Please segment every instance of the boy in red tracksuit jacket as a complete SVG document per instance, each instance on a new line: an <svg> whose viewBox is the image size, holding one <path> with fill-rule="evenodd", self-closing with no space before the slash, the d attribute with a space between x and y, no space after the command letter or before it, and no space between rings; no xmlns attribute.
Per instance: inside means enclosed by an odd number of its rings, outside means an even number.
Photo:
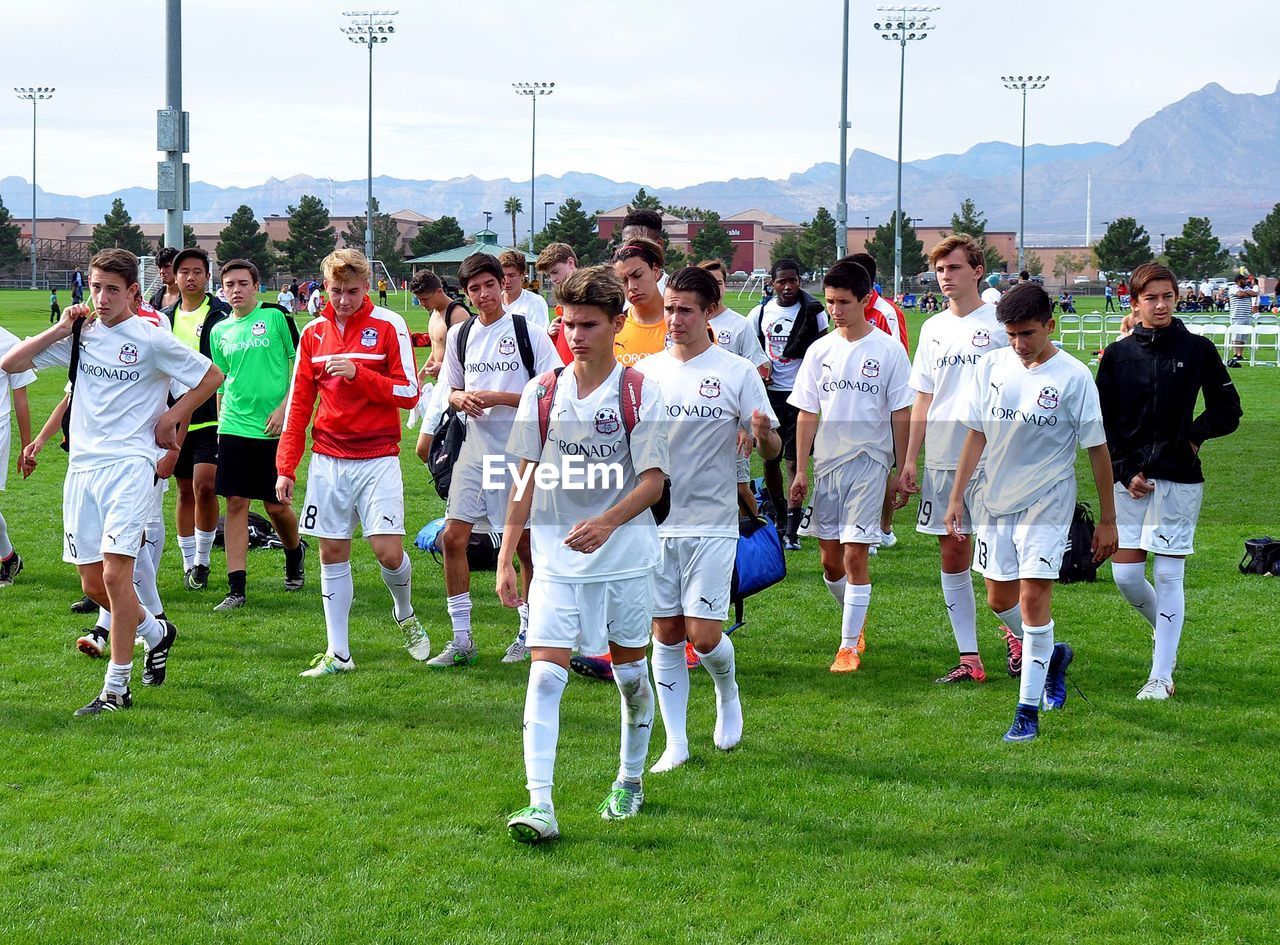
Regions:
<svg viewBox="0 0 1280 945"><path fill-rule="evenodd" d="M306 429L319 396L319 408L312 423L312 455L299 531L320 539L321 585L328 646L301 675L315 677L355 669L348 645L348 618L354 590L349 560L351 540L357 520L381 566L383 579L393 598L393 616L404 635L404 647L415 660L427 660L431 645L411 603L411 565L403 547L404 507L399 455L402 410L416 406L419 396L412 346L404 319L390 310L374 306L368 298L372 268L363 254L352 248L332 252L322 263L329 303L300 333L295 369L277 456L277 498L286 504L292 501L296 470L306 446Z"/></svg>

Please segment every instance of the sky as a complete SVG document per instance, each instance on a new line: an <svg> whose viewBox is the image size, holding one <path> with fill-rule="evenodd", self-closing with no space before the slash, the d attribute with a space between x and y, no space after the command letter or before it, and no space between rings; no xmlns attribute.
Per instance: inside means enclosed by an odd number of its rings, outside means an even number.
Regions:
<svg viewBox="0 0 1280 945"><path fill-rule="evenodd" d="M500 178L528 181L531 107L510 88L513 81L555 81L555 92L538 104L537 173L587 172L654 186L677 186L736 177L781 177L839 157L841 0L491 0L483 4L408 0L399 6L396 35L374 52L374 174L413 179ZM1001 73L1049 73L1049 86L1030 97L1027 141L1051 144L1099 140L1119 145L1138 121L1214 80L1233 92L1271 93L1278 75L1266 62L1280 19L1275 0L1239 0L1226 19L1189 0L943 1L929 38L906 49L904 159L963 151L980 141L1020 139L1020 97L1000 86ZM188 0L183 9L184 108L191 113L191 177L222 186L245 186L302 173L341 180L362 179L366 174L367 52L341 34L344 6L323 0ZM44 190L84 196L156 183L155 111L164 105L164 3L160 0L43 0L9 16L7 49L0 61L3 86L56 86L55 98L39 107L38 181ZM899 48L875 32L876 5L854 1L850 16L849 146L892 156L896 152ZM31 177L31 106L10 93L0 100L0 176ZM1228 46L1239 36L1263 38L1250 55L1233 55ZM1135 41L1132 24L1146 22L1151 32Z"/></svg>

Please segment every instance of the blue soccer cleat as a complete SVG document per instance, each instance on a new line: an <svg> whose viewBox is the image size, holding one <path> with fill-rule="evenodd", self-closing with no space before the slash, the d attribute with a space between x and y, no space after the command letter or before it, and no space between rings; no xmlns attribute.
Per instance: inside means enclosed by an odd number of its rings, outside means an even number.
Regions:
<svg viewBox="0 0 1280 945"><path fill-rule="evenodd" d="M1014 721L1003 737L1004 741L1013 742L1028 741L1034 739L1038 736L1038 710L1033 706L1027 706L1019 704L1016 709Z"/></svg>
<svg viewBox="0 0 1280 945"><path fill-rule="evenodd" d="M1046 711L1062 709L1067 699L1066 672L1074 657L1074 652L1070 645L1064 642L1055 644L1048 667L1043 698L1043 707Z"/></svg>

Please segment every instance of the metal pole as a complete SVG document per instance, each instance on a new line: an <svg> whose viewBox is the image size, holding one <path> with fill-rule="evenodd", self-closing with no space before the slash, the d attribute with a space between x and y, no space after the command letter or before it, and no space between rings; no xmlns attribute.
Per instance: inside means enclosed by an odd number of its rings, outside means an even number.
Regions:
<svg viewBox="0 0 1280 945"><path fill-rule="evenodd" d="M369 13L368 54L368 128L367 151L368 162L367 179L367 201L365 247L365 254L370 263L374 261L373 208L372 181L372 124L373 102L373 49L374 45L373 22L373 14Z"/></svg>
<svg viewBox="0 0 1280 945"><path fill-rule="evenodd" d="M176 141L177 150L166 152L166 158L173 167L178 209L165 209L164 245L181 249L184 245L183 210L185 200L186 186L183 177L183 165L184 125L182 111L182 54L181 31L181 0L166 0L166 44L165 49L166 71L166 108L172 110L177 117Z"/></svg>
<svg viewBox="0 0 1280 945"><path fill-rule="evenodd" d="M900 95L897 166L897 188L896 209L894 221L894 237L895 241L894 258L894 300L901 294L902 272L902 238L901 227L902 205L902 178L903 144L905 61L906 38L905 34L900 43L901 54L900 59Z"/></svg>
<svg viewBox="0 0 1280 945"><path fill-rule="evenodd" d="M536 107L537 95L531 96L533 109L532 114L531 153L531 192L529 213L530 221L529 253L533 251L534 239L536 190L535 186L536 148Z"/></svg>
<svg viewBox="0 0 1280 945"><path fill-rule="evenodd" d="M33 117L32 154L32 204L31 227L31 290L37 290L37 197L36 174L36 157L37 99L32 97Z"/></svg>
<svg viewBox="0 0 1280 945"><path fill-rule="evenodd" d="M847 150L848 110L849 13L849 0L844 0L843 8L842 59L841 90L839 199L837 204L836 237L836 253L838 258L848 255L847 182L847 170L848 154Z"/></svg>
<svg viewBox="0 0 1280 945"><path fill-rule="evenodd" d="M1022 91L1022 129L1021 162L1020 214L1019 237L1019 254L1018 267L1020 272L1025 269L1025 176L1027 93L1025 87Z"/></svg>

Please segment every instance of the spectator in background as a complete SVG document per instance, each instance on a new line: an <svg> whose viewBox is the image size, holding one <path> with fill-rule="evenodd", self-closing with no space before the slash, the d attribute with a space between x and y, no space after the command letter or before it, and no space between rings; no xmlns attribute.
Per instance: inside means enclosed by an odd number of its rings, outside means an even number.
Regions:
<svg viewBox="0 0 1280 945"><path fill-rule="evenodd" d="M982 292L980 297L983 303L994 305L998 304L1002 294L998 288L1000 277L997 273L992 273L987 276L985 281L987 286ZM934 311L936 311L936 298Z"/></svg>
<svg viewBox="0 0 1280 945"><path fill-rule="evenodd" d="M1130 291L1126 282L1122 279L1117 288L1117 294L1121 310L1129 310L1130 306Z"/></svg>
<svg viewBox="0 0 1280 945"><path fill-rule="evenodd" d="M548 307L541 295L523 287L527 270L527 261L523 252L516 250L506 250L498 256L504 272L503 289L503 307L508 313L522 315L528 323L545 329L549 327Z"/></svg>
<svg viewBox="0 0 1280 945"><path fill-rule="evenodd" d="M1018 281L1020 285L1030 281L1030 275L1028 270L1021 270L1019 273L1019 277Z"/></svg>
<svg viewBox="0 0 1280 945"><path fill-rule="evenodd" d="M318 281L311 284L311 290L308 297L307 310L310 316L314 318L320 314L324 304L321 293L321 285Z"/></svg>
<svg viewBox="0 0 1280 945"><path fill-rule="evenodd" d="M164 247L157 252L155 260L162 285L155 290L148 302L153 309L161 311L177 304L181 297L181 293L173 269L173 263L178 254L178 250L172 247Z"/></svg>
<svg viewBox="0 0 1280 945"><path fill-rule="evenodd" d="M294 312L294 305L295 297L288 285L281 289L277 296L277 303L289 313Z"/></svg>
<svg viewBox="0 0 1280 945"><path fill-rule="evenodd" d="M387 297L388 283L385 277L380 277L377 282L377 286L379 295L379 305L387 305Z"/></svg>
<svg viewBox="0 0 1280 945"><path fill-rule="evenodd" d="M81 269L77 268L74 273L72 279L72 300L73 304L81 304L83 301L84 287L84 277Z"/></svg>
<svg viewBox="0 0 1280 945"><path fill-rule="evenodd" d="M58 298L56 289L51 289L50 302L50 323L53 324L57 322L61 316L61 307Z"/></svg>
<svg viewBox="0 0 1280 945"><path fill-rule="evenodd" d="M1229 291L1230 302L1231 337L1232 354L1227 367L1239 367L1242 363L1244 347L1251 340L1255 314L1257 309L1258 292L1255 286L1250 286L1248 278L1243 275L1236 275L1235 284Z"/></svg>
<svg viewBox="0 0 1280 945"><path fill-rule="evenodd" d="M1104 287L1104 293L1105 301L1104 312L1112 312L1116 311L1116 307L1114 297L1114 292L1109 280Z"/></svg>
<svg viewBox="0 0 1280 945"><path fill-rule="evenodd" d="M303 303L302 298L299 294L299 286L295 277L289 284L288 289L294 299L294 311L301 310Z"/></svg>

